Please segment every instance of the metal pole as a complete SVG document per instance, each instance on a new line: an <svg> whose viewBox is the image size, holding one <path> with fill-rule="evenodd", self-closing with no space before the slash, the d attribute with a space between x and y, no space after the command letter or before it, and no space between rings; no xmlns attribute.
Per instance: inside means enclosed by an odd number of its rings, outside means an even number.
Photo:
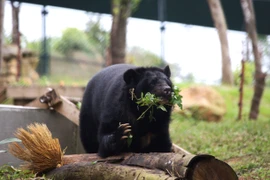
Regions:
<svg viewBox="0 0 270 180"><path fill-rule="evenodd" d="M161 54L160 54L162 62L165 63L165 44L164 46L165 40L165 28L166 12L166 0L158 0L158 19L160 20L161 24L160 23L161 39Z"/></svg>
<svg viewBox="0 0 270 180"><path fill-rule="evenodd" d="M49 71L49 59L47 43L46 30L46 16L48 13L47 9L46 11L46 7L44 4L42 11L42 25L43 27L42 32L43 38L42 42L41 51L39 67L39 74L42 75L48 75Z"/></svg>

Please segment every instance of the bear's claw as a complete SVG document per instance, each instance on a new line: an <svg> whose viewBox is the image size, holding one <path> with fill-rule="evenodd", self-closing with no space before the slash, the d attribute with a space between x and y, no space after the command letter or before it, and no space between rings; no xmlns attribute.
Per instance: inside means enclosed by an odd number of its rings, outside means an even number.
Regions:
<svg viewBox="0 0 270 180"><path fill-rule="evenodd" d="M127 136L123 136L122 135L121 140L127 139L129 137Z"/></svg>
<svg viewBox="0 0 270 180"><path fill-rule="evenodd" d="M125 123L123 124L119 124L118 130L123 133L122 134L122 135L120 139L123 140L128 139L129 136L131 131L131 127L129 123Z"/></svg>

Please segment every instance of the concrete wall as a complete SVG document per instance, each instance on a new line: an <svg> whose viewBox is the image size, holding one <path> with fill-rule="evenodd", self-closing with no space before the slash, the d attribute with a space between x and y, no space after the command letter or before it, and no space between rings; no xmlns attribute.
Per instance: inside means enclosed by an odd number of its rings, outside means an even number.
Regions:
<svg viewBox="0 0 270 180"><path fill-rule="evenodd" d="M84 153L82 146L80 142L78 128L75 124L57 112L52 110L48 110L33 108L17 106L12 106L0 105L0 140L5 140L3 139L14 137L14 132L20 127L24 128L28 125L35 122L41 123L45 123L48 127L51 132L53 137L59 139L62 149L66 148L66 154ZM0 153L0 166L4 164L9 164L14 166L18 166L22 162L8 153ZM7 144L3 145L0 145L0 150L7 150Z"/></svg>

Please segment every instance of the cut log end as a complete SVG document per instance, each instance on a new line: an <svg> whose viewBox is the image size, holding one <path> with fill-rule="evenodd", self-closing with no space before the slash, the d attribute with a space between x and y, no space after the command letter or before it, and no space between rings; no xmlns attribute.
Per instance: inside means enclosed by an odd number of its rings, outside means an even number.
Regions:
<svg viewBox="0 0 270 180"><path fill-rule="evenodd" d="M226 163L217 159L213 158L207 158L203 159L198 159L193 162L190 163L187 174L187 179L194 180L209 180L207 179L216 180L238 180L238 178L234 170Z"/></svg>

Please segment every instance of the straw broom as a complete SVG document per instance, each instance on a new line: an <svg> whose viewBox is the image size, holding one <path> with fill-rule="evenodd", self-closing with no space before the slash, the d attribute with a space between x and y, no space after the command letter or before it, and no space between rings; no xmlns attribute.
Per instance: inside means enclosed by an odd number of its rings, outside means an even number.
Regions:
<svg viewBox="0 0 270 180"><path fill-rule="evenodd" d="M9 144L9 152L14 156L24 161L24 163L22 166L23 169L27 169L34 172L34 173L38 173L50 170L63 165L63 161L62 161L64 153L61 149L59 141L57 138L53 138L51 133L45 124L34 123L27 126L28 131L22 128L18 128L14 135L22 141L22 146L16 142Z"/></svg>

